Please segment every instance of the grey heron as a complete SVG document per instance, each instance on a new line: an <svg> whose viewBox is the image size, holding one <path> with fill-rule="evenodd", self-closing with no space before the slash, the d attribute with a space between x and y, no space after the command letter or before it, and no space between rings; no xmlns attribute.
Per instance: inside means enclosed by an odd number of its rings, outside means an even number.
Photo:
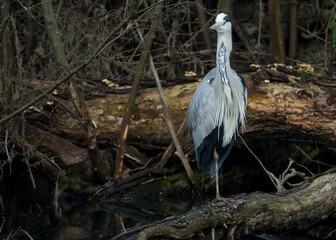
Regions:
<svg viewBox="0 0 336 240"><path fill-rule="evenodd" d="M209 71L201 82L194 94L190 104L187 118L189 130L191 132L195 147L195 153L198 166L202 170L209 173L211 178L216 177L216 198L220 198L218 178L218 171L231 150L239 127L243 127L245 123L245 116L247 101L247 93L245 80L232 69L230 65L230 54L232 50L232 27L231 18L223 12L216 16L215 24L210 27L210 29L217 31L216 67Z"/></svg>

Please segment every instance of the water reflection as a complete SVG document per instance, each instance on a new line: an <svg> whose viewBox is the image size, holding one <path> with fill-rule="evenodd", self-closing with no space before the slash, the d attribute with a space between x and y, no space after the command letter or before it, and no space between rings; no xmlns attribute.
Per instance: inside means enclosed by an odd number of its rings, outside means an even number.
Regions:
<svg viewBox="0 0 336 240"><path fill-rule="evenodd" d="M139 200L136 202L117 202L113 199L109 199L96 203L87 203L75 204L72 208L66 205L62 207L63 211L62 216L59 220L52 220L49 213L50 220L46 221L46 212L38 215L36 210L28 214L22 214L16 215L15 219L16 223L11 226L18 228L20 224L20 229L13 234L8 238L11 232L3 233L0 239L29 239L29 237L20 230L26 230L34 240L40 239L47 240L100 240L109 239L123 232L127 229L132 227L150 223L164 218L171 215L177 214L181 214L190 210L192 204L178 200L168 200L160 202L147 202Z"/></svg>

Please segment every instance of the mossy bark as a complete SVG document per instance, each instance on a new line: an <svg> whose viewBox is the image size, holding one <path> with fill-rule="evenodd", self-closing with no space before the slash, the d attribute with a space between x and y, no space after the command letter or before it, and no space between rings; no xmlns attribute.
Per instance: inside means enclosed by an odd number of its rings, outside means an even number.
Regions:
<svg viewBox="0 0 336 240"><path fill-rule="evenodd" d="M165 220L149 225L132 229L112 239L139 239L143 240L155 237L181 239L203 239L204 236L197 237L201 230L204 233L214 227L224 229L224 235L232 237L239 237L271 232L281 232L295 230L302 230L307 229L317 222L325 219L335 211L336 207L335 197L336 195L336 173L329 173L309 180L292 190L279 194L258 193L244 194L237 195L229 199L221 199L212 201L199 207L194 208L186 214L168 218Z"/></svg>

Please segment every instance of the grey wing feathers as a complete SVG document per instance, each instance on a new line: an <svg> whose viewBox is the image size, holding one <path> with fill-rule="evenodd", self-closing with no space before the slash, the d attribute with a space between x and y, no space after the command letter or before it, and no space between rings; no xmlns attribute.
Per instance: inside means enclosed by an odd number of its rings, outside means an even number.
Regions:
<svg viewBox="0 0 336 240"><path fill-rule="evenodd" d="M207 140L209 135L213 132L216 127L215 112L216 107L216 103L214 100L214 88L210 85L214 79L216 75L216 69L214 68L206 75L195 92L190 105L188 113L188 122L189 130L192 134L195 146L195 150L198 167L205 171L209 171L212 162L213 150L214 146L213 143L209 145Z"/></svg>
<svg viewBox="0 0 336 240"><path fill-rule="evenodd" d="M192 134L193 140L194 140L195 148L199 147L204 139L210 134L215 127L215 117L213 113L215 112L215 101L213 101L214 96L214 92L211 86L211 81L215 78L216 72L216 68L214 68L206 75L198 87L196 91L193 96L189 109L188 114L188 122L189 130Z"/></svg>

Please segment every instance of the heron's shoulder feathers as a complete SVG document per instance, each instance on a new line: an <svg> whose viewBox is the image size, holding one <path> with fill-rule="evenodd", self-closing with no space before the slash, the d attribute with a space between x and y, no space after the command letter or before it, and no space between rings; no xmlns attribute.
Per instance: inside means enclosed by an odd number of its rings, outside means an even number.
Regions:
<svg viewBox="0 0 336 240"><path fill-rule="evenodd" d="M205 76L193 95L192 100L190 104L187 117L189 129L193 136L196 146L199 146L203 140L215 127L215 116L216 102L214 101L215 95L215 89L213 85L216 75L216 69L214 68Z"/></svg>

